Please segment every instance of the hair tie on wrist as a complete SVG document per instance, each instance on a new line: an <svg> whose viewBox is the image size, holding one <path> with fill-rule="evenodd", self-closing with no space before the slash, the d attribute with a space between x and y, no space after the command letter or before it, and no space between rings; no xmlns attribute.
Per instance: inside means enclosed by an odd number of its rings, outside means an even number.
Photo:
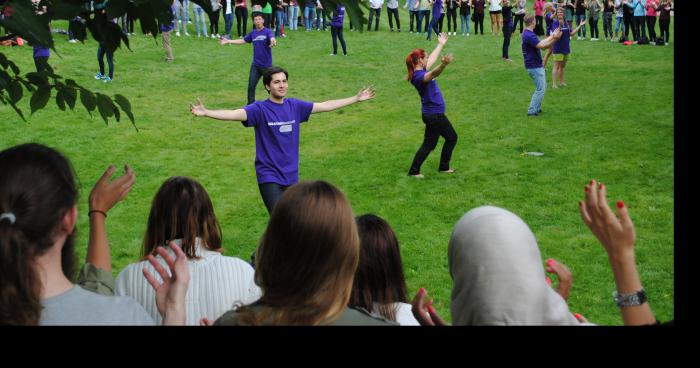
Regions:
<svg viewBox="0 0 700 368"><path fill-rule="evenodd" d="M11 225L15 224L16 220L16 216L12 213L11 212L8 212L0 214L0 222L5 219L8 219Z"/></svg>
<svg viewBox="0 0 700 368"><path fill-rule="evenodd" d="M103 211L99 210L91 210L88 212L88 216L89 218L92 213L101 213L106 218L107 218L107 214Z"/></svg>

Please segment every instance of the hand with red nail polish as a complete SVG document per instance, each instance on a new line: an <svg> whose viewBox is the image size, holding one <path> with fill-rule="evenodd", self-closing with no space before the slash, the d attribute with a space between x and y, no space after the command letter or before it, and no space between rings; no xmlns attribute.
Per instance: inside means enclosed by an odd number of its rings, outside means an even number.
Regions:
<svg viewBox="0 0 700 368"><path fill-rule="evenodd" d="M432 299L428 297L427 291L423 288L420 288L416 294L412 302L412 312L416 320L423 326L443 326L447 325L432 306Z"/></svg>
<svg viewBox="0 0 700 368"><path fill-rule="evenodd" d="M555 290L564 300L568 300L570 293L570 291L573 281L572 273L570 271L566 266L558 262L553 259L547 259L547 267L544 269L549 273L554 274L557 278L559 282ZM551 279L548 283L551 285Z"/></svg>

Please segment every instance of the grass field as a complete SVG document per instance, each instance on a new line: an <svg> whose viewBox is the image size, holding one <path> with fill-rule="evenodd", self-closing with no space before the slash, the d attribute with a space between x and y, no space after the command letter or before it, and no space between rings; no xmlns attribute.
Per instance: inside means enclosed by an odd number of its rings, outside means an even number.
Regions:
<svg viewBox="0 0 700 368"><path fill-rule="evenodd" d="M524 69L519 35L513 37L510 48L511 64L500 60L502 38L491 35L451 36L444 50L456 56L438 81L447 105L447 114L460 137L451 161L457 172L454 176L436 173L442 140L423 165L424 181L405 176L423 137L419 96L405 79L404 57L416 46L431 51L436 42L408 32L408 13L401 8L402 33L389 33L385 11L379 33L351 32L344 30L350 56L331 56L330 32L289 31L273 51L274 63L289 70L290 97L319 102L353 95L364 85L375 85L376 99L333 112L315 115L303 127L300 151L300 180L325 179L345 191L357 215L370 212L385 218L398 234L410 295L424 286L435 300L438 311L449 320L449 306L452 283L447 266L447 246L453 226L468 209L487 204L505 207L522 217L536 234L544 260L551 257L567 264L575 276L569 308L602 325L622 323L610 294L616 288L604 251L580 219L577 204L589 179L605 182L611 201L622 199L629 208L637 230L637 258L642 280L658 320L674 318L674 132L673 37L670 47L628 46L608 42L572 41L572 55L566 70L568 87L546 92L541 117L527 118L526 112L534 86ZM97 69L95 40L70 45L62 34L55 37L60 57L53 53L49 62L59 73L106 95L122 94L130 98L139 133L127 122L104 124L98 114L91 117L83 107L63 113L52 103L23 122L9 107L0 105L0 149L26 142L40 142L59 149L71 159L81 183L78 253L84 259L87 241L87 196L93 184L109 164L131 164L137 174L137 183L128 197L111 211L107 223L115 273L138 258L151 200L161 183L172 175L189 175L203 184L210 195L223 230L225 254L249 259L269 219L257 189L253 160L255 156L254 132L236 123L191 117L188 105L200 96L208 108L237 108L245 105L251 46L221 46L212 39L196 39L192 23L189 37L173 37L175 61L166 65L161 43L140 34L131 38L131 52L123 48L115 54L115 80L107 85L92 78ZM34 70L31 48L6 48L2 51L26 72ZM530 150L545 153L541 158L522 154ZM256 95L260 99L267 96L260 82ZM29 103L26 97L22 109L29 116ZM60 21L53 27L67 29ZM547 78L551 84L551 62Z"/></svg>

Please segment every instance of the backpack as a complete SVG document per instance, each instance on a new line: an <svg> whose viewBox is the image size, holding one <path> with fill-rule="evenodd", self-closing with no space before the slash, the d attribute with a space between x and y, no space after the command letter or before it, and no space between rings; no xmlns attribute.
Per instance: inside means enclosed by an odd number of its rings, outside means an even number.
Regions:
<svg viewBox="0 0 700 368"><path fill-rule="evenodd" d="M644 45L648 45L649 43L649 39L645 36L640 36L638 40L638 44Z"/></svg>
<svg viewBox="0 0 700 368"><path fill-rule="evenodd" d="M660 37L656 39L655 44L659 46L661 46L665 45L665 42L663 38Z"/></svg>

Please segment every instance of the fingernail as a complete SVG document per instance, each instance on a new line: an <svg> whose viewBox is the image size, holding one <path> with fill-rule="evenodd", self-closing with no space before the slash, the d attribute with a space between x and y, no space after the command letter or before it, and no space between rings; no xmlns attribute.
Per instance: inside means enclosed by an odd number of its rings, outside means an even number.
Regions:
<svg viewBox="0 0 700 368"><path fill-rule="evenodd" d="M590 187L586 186L585 185L584 190L587 194L589 192L589 188Z"/></svg>
<svg viewBox="0 0 700 368"><path fill-rule="evenodd" d="M546 277L545 280L547 284L551 286L552 284L552 282L550 278L548 277Z"/></svg>
<svg viewBox="0 0 700 368"><path fill-rule="evenodd" d="M552 266L555 262L554 260L550 258L550 259L547 260L547 264L550 266Z"/></svg>
<svg viewBox="0 0 700 368"><path fill-rule="evenodd" d="M425 293L425 290L422 286L419 290L420 293Z"/></svg>
<svg viewBox="0 0 700 368"><path fill-rule="evenodd" d="M618 201L616 204L618 209L620 209L624 207L624 202L622 201Z"/></svg>
<svg viewBox="0 0 700 368"><path fill-rule="evenodd" d="M435 313L435 309L431 306L428 306L428 308L429 312L434 314Z"/></svg>
<svg viewBox="0 0 700 368"><path fill-rule="evenodd" d="M574 314L574 315L577 320L581 320L582 318L581 314L577 313Z"/></svg>
<svg viewBox="0 0 700 368"><path fill-rule="evenodd" d="M591 180L589 184L590 185L594 185L595 184L595 180Z"/></svg>
<svg viewBox="0 0 700 368"><path fill-rule="evenodd" d="M602 183L600 183L599 187L600 189L604 189L604 184Z"/></svg>

